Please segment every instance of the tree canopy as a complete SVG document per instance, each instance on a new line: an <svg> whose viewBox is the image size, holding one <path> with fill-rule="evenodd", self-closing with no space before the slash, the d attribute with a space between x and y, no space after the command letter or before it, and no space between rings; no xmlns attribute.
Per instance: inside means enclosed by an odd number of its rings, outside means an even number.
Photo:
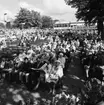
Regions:
<svg viewBox="0 0 104 105"><path fill-rule="evenodd" d="M0 22L0 28L5 28L5 25L4 24Z"/></svg>
<svg viewBox="0 0 104 105"><path fill-rule="evenodd" d="M21 8L18 14L17 15L15 21L14 19L14 23L13 26L19 28L25 28L34 27L45 28L49 28L53 27L53 21L51 17L47 16L41 16L40 13L39 13L35 11L34 10L30 11L24 8Z"/></svg>
<svg viewBox="0 0 104 105"><path fill-rule="evenodd" d="M92 23L97 23L98 33L98 34L102 36L101 37L104 41L104 28L103 24L104 20L104 0L65 0L67 4L72 6L73 7L77 9L76 16L77 19L79 20L83 20L87 23L91 24Z"/></svg>
<svg viewBox="0 0 104 105"><path fill-rule="evenodd" d="M48 28L53 28L54 21L53 21L51 17L47 16L42 16L42 27L45 28L50 27Z"/></svg>

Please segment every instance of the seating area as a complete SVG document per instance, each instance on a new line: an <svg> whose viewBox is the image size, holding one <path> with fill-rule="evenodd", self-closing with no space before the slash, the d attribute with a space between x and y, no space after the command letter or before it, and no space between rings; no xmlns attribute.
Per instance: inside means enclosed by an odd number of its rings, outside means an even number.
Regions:
<svg viewBox="0 0 104 105"><path fill-rule="evenodd" d="M13 29L15 30L3 30L4 38L0 43L1 43L0 50L0 78L10 83L13 83L21 85L22 84L30 91L34 90L38 90L40 87L45 89L50 94L55 95L59 89L61 91L64 85L63 79L66 75L69 68L69 65L73 62L73 57L75 56L79 57L81 65L85 74L85 77L84 82L88 81L89 82L93 81L96 79L100 80L102 86L104 73L104 43L100 38L95 35L96 39L92 37L89 37L93 34L86 35L86 31L85 33L76 33L68 31L44 30L39 30L41 29L35 30L25 30L21 32L21 30L17 30ZM16 37L12 39L11 35L15 36Z"/></svg>

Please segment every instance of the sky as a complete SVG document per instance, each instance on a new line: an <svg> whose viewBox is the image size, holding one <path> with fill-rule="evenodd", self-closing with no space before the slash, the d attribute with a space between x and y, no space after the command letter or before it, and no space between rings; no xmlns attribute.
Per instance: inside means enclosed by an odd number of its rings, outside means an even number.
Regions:
<svg viewBox="0 0 104 105"><path fill-rule="evenodd" d="M76 10L67 5L66 4L64 0L0 0L0 21L4 21L4 19L14 18L19 11L20 9L20 7L29 9L30 10L34 10L40 12L41 15L45 15L50 16L54 19L57 19L61 21L65 21L70 22L78 20L75 18L75 14ZM4 13L7 13L6 17L5 15L4 17Z"/></svg>

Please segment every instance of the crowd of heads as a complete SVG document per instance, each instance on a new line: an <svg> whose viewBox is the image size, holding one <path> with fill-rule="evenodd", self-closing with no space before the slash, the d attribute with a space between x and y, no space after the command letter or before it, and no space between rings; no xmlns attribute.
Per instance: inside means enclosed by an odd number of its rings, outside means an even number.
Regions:
<svg viewBox="0 0 104 105"><path fill-rule="evenodd" d="M93 36L93 34L89 34L85 32L81 33L75 32L73 33L69 30L64 31L62 30L49 30L36 29L22 30L14 29L10 30L1 30L1 32L0 32L2 37L0 40L0 52L2 52L1 55L1 62L0 60L1 65L0 67L3 69L7 69L11 68L14 70L16 69L22 71L26 73L28 73L30 72L30 68L36 69L40 69L45 71L46 75L46 81L49 82L51 81L47 78L51 76L52 76L53 79L55 74L55 78L62 78L67 69L69 64L71 61L71 54L75 53L79 54L83 52L83 51L86 53L84 57L81 56L81 60L85 57L91 55L96 55L100 53L104 52L104 43L101 39L99 35L98 37L96 32ZM7 55L10 54L9 56Z"/></svg>
<svg viewBox="0 0 104 105"><path fill-rule="evenodd" d="M65 58L65 60L70 58L70 53L79 52L83 49L81 48L83 48L87 55L93 54L104 51L104 43L96 33L95 32L96 39L93 39L92 34L86 34L86 32L80 33L81 34L75 32L73 33L69 30L64 31L62 30L49 30L35 29L23 30L14 29L10 30L2 30L0 31L1 35L1 42L0 40L1 46L0 45L1 52L5 52L6 57L10 53L9 58L11 54L11 56L15 62L19 63L22 62L30 62L32 63L38 61L46 61L52 65L56 63L56 64L60 62L63 68L64 68L65 64L65 62L63 59L63 62L59 59L63 57ZM3 57L3 56L5 56L2 54L1 58L6 59L8 59Z"/></svg>

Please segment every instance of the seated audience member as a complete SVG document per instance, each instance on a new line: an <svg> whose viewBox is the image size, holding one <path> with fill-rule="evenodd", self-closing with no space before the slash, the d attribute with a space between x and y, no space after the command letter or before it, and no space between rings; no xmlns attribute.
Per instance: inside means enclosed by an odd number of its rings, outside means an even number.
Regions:
<svg viewBox="0 0 104 105"><path fill-rule="evenodd" d="M31 63L29 61L27 57L25 57L23 63L21 65L21 70L27 72L29 72L31 67Z"/></svg>
<svg viewBox="0 0 104 105"><path fill-rule="evenodd" d="M66 60L63 54L64 53L60 53L58 59L60 62L60 66L61 64L63 69L65 66L65 62Z"/></svg>

